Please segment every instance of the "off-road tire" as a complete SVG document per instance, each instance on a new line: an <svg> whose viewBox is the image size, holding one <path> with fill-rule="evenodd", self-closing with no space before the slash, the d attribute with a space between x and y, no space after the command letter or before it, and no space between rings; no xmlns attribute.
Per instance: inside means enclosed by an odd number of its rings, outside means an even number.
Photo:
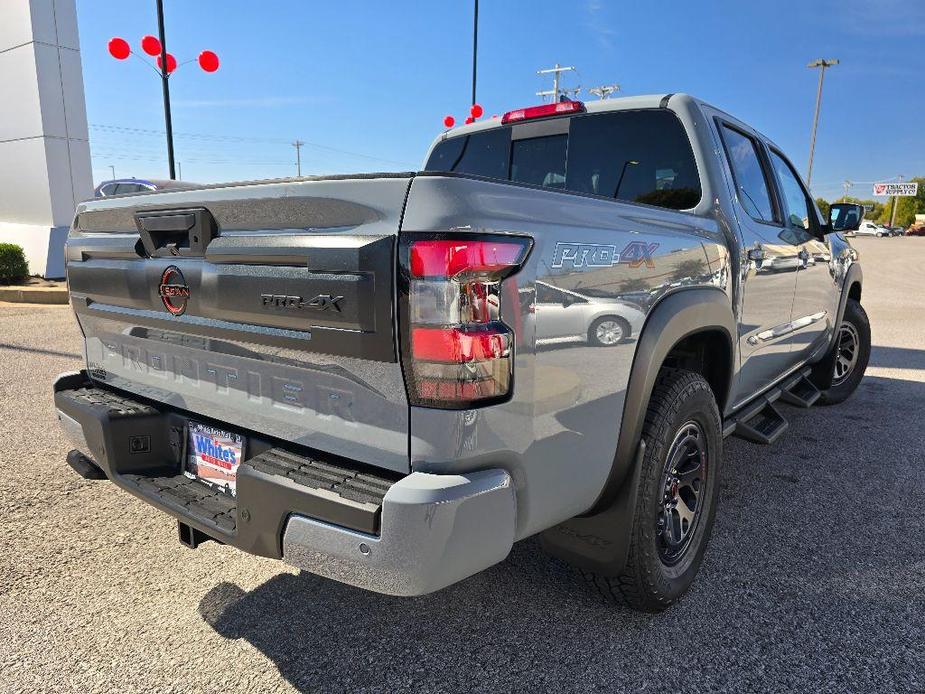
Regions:
<svg viewBox="0 0 925 694"><path fill-rule="evenodd" d="M699 570L711 532L718 501L723 439L720 415L712 389L701 375L686 370L662 369L656 381L647 410L642 435L647 447L643 460L627 562L621 575L606 576L583 570L582 574L608 600L647 612L659 612L670 606L686 593ZM707 475L703 488L704 500L697 526L685 552L677 564L668 567L659 554L656 522L665 492L662 484L669 449L681 429L692 420L699 425L707 445Z"/></svg>
<svg viewBox="0 0 925 694"><path fill-rule="evenodd" d="M847 324L855 333L857 340L857 359L850 372L840 383L835 383L829 388L823 391L818 403L822 405L831 405L843 402L854 393L863 377L869 361L871 346L871 333L869 319L862 305L854 299L848 298L846 304L842 323L838 328L835 349L838 350L843 328ZM834 363L833 369L837 367Z"/></svg>

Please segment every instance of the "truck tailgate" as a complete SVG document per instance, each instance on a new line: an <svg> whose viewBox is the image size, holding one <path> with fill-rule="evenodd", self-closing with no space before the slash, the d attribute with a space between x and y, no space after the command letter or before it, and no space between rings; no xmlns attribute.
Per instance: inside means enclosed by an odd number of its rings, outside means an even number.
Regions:
<svg viewBox="0 0 925 694"><path fill-rule="evenodd" d="M396 346L394 316L396 240L411 175L379 175L236 185L102 199L81 204L67 243L66 256L71 301L85 337L88 370L94 379L211 420L397 471L408 471L408 406Z"/></svg>

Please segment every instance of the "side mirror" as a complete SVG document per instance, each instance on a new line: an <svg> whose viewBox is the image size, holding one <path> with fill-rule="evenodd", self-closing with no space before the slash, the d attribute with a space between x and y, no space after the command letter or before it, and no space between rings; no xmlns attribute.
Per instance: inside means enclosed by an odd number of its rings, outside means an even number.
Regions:
<svg viewBox="0 0 925 694"><path fill-rule="evenodd" d="M830 222L829 224L831 231L839 232L846 231L856 231L859 227L863 219L864 211L863 205L852 203L833 203L830 207Z"/></svg>

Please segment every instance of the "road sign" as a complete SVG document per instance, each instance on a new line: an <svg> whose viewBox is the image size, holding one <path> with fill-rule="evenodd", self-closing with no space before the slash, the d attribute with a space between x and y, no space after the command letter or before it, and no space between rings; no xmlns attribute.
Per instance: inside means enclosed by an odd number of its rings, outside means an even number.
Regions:
<svg viewBox="0 0 925 694"><path fill-rule="evenodd" d="M918 182L911 182L909 183L873 183L873 196L916 196L918 191Z"/></svg>

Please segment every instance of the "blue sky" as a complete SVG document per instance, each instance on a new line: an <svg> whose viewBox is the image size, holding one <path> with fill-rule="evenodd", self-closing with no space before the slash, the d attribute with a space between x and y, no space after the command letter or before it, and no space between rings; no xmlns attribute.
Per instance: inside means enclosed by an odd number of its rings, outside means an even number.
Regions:
<svg viewBox="0 0 925 694"><path fill-rule="evenodd" d="M533 94L551 84L534 73L557 62L578 67L581 76L571 79L585 87L617 81L626 95L684 91L698 96L748 122L776 141L805 173L818 73L805 65L817 57L840 58L841 64L827 71L813 177L813 192L834 199L844 179L865 182L897 176L925 175L925 3L915 0L827 0L820 2L611 2L607 0L480 0L478 99L489 115L541 101ZM295 175L293 139L303 139L303 174L416 169L447 112L463 120L470 100L472 1L464 0L426 2L165 0L168 48L181 63L208 48L218 53L223 64L217 73L206 74L194 63L180 67L171 80L176 148L184 179L206 182ZM111 36L125 37L138 53L141 35L157 33L154 0L115 3L77 0L95 181L109 178L112 164L118 176L166 177L160 81L140 60L115 61L105 50ZM868 196L870 185L858 183L851 193Z"/></svg>

